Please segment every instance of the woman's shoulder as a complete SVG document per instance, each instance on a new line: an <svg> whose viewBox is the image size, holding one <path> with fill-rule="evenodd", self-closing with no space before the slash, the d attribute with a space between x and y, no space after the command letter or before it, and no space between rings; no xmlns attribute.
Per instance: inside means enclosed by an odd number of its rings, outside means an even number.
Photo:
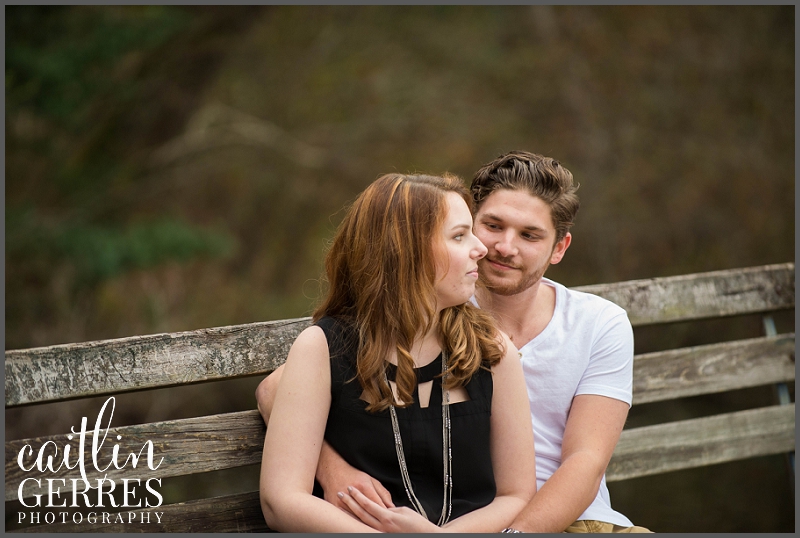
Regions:
<svg viewBox="0 0 800 538"><path fill-rule="evenodd" d="M329 349L330 358L333 363L341 363L340 368L347 368L355 359L358 348L358 332L354 322L346 318L335 316L323 316L316 321L312 326L323 333Z"/></svg>
<svg viewBox="0 0 800 538"><path fill-rule="evenodd" d="M314 324L307 327L302 331L299 334L295 340L292 347L300 347L304 348L309 347L327 347L327 336L322 328Z"/></svg>
<svg viewBox="0 0 800 538"><path fill-rule="evenodd" d="M331 329L344 330L355 330L355 322L349 317L343 316L323 315L312 324L319 326L325 330Z"/></svg>
<svg viewBox="0 0 800 538"><path fill-rule="evenodd" d="M351 341L357 334L357 330L355 324L347 318L325 315L314 322L313 326L319 327L324 333L329 342L332 343L340 340Z"/></svg>

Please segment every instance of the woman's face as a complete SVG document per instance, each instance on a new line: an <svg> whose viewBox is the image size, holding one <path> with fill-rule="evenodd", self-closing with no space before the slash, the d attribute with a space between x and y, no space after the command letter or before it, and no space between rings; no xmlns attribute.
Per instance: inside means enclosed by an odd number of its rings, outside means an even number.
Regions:
<svg viewBox="0 0 800 538"><path fill-rule="evenodd" d="M457 193L448 192L446 196L447 204L447 214L437 238L438 243L435 247L437 271L435 285L437 296L437 310L465 303L474 294L478 273L477 260L486 255L487 249L472 232L472 216L466 203Z"/></svg>

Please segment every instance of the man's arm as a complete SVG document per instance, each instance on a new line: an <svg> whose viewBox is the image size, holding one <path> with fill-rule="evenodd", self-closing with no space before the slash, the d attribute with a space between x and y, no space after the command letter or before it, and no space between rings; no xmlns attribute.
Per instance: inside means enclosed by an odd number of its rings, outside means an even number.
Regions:
<svg viewBox="0 0 800 538"><path fill-rule="evenodd" d="M597 332L590 351L591 355L570 407L562 440L561 464L515 521L520 530L547 532L561 532L581 515L595 499L601 482L626 420L632 397L633 331L626 314L620 308L616 315L612 315Z"/></svg>
<svg viewBox="0 0 800 538"><path fill-rule="evenodd" d="M602 479L624 425L629 407L626 402L602 396L588 395L579 395L574 398L567 422L562 447L562 463L515 520L511 527L526 532L561 532L578 518L592 502L596 496Z"/></svg>
<svg viewBox="0 0 800 538"><path fill-rule="evenodd" d="M337 492L346 491L348 486L356 488L371 500L383 507L389 508L394 507L389 491L369 475L352 467L324 440L321 447L318 465L316 472L316 478L323 488L325 500L342 509L349 510L342 500L337 496ZM257 406L265 424L269 424L269 419L273 408L276 391L284 370L284 365L281 365L263 380L256 389Z"/></svg>

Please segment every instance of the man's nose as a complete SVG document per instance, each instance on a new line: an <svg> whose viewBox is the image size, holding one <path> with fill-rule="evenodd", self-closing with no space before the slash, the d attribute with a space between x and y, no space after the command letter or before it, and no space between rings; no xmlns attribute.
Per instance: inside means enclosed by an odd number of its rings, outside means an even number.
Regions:
<svg viewBox="0 0 800 538"><path fill-rule="evenodd" d="M508 257L517 254L517 249L514 244L513 237L509 234L504 234L497 242L495 246L495 250L503 257Z"/></svg>

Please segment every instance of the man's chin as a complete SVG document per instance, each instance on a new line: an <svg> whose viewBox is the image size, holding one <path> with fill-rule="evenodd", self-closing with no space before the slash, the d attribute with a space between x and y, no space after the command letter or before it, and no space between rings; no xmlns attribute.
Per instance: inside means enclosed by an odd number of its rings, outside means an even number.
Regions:
<svg viewBox="0 0 800 538"><path fill-rule="evenodd" d="M533 275L528 278L511 282L494 281L486 278L483 274L479 276L479 283L488 291L494 294L502 296L510 296L518 294L530 288L539 282L543 275L543 270L541 274Z"/></svg>
<svg viewBox="0 0 800 538"><path fill-rule="evenodd" d="M506 296L515 295L524 289L520 282L506 283L491 282L481 277L480 282L485 289L490 292L497 295Z"/></svg>

